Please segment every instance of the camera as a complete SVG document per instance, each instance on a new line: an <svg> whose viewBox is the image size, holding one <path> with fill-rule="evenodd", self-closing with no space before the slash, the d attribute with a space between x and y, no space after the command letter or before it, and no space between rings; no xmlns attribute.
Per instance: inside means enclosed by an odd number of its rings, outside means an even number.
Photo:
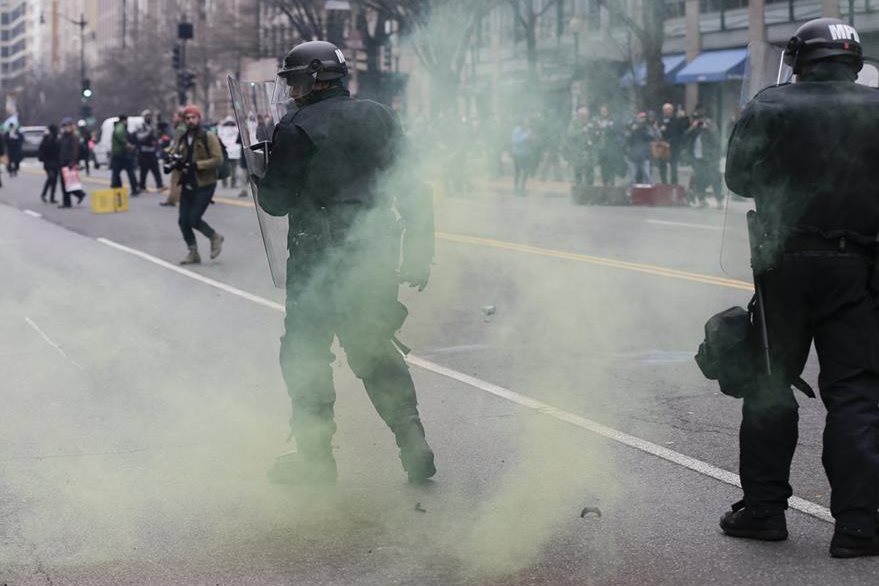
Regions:
<svg viewBox="0 0 879 586"><path fill-rule="evenodd" d="M169 174L173 171L182 171L186 164L185 159L182 155L175 153L169 153L163 165L163 170L165 174Z"/></svg>

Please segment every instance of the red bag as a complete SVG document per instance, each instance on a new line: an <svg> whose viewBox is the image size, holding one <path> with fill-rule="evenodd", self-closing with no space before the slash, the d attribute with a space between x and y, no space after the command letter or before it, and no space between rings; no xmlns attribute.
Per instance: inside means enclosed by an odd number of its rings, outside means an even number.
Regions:
<svg viewBox="0 0 879 586"><path fill-rule="evenodd" d="M66 166L62 168L62 176L65 193L70 193L78 191L82 191L83 187L80 178L78 169L76 167L72 168Z"/></svg>

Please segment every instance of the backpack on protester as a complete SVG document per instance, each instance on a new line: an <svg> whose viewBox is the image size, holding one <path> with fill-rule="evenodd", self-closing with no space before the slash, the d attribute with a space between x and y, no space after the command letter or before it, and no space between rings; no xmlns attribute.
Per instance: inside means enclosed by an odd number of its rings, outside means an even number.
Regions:
<svg viewBox="0 0 879 586"><path fill-rule="evenodd" d="M218 136L217 139L220 145L223 158L223 162L218 169L218 180L223 180L228 179L231 175L231 164L226 147ZM206 132L203 136L205 148L209 153L207 133Z"/></svg>

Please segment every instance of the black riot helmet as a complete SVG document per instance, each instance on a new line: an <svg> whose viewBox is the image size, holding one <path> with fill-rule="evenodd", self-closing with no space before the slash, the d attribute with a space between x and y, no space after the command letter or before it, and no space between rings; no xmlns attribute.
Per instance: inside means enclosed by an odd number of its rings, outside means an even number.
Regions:
<svg viewBox="0 0 879 586"><path fill-rule="evenodd" d="M310 94L316 81L333 81L343 79L348 73L348 67L344 56L341 50L333 44L325 41L309 41L298 45L288 52L284 60L284 64L278 74L290 88L290 96L296 100L302 100Z"/></svg>
<svg viewBox="0 0 879 586"><path fill-rule="evenodd" d="M832 18L818 18L805 23L797 30L785 49L784 58L785 63L792 68L794 74L801 75L803 65L824 60L832 59L851 63L857 72L863 67L863 54L859 36L855 28L838 19Z"/></svg>

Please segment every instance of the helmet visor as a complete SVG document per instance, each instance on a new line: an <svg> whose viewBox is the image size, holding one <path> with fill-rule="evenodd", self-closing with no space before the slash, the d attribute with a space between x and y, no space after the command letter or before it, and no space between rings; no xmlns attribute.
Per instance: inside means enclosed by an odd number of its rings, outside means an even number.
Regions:
<svg viewBox="0 0 879 586"><path fill-rule="evenodd" d="M294 73L290 72L280 76L287 87L287 93L289 97L295 100L299 100L309 95L312 91L314 87L316 77L314 73L306 72L298 72Z"/></svg>

